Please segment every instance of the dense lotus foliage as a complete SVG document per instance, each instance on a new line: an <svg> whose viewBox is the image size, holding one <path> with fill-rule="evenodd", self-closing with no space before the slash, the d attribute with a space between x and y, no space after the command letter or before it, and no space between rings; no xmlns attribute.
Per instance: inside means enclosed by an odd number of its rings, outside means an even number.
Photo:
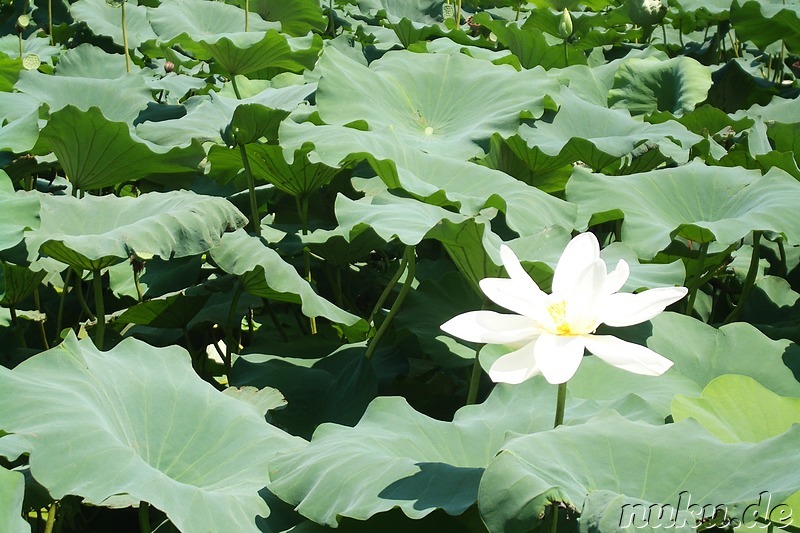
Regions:
<svg viewBox="0 0 800 533"><path fill-rule="evenodd" d="M0 532L144 532L448 532L800 530L800 0L790 0L5 0L0 7ZM567 244L579 235L589 255Z"/></svg>

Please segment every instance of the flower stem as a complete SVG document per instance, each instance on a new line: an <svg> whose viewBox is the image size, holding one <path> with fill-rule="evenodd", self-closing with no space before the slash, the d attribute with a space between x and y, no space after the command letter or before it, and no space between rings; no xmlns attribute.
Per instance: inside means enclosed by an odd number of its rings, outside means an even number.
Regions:
<svg viewBox="0 0 800 533"><path fill-rule="evenodd" d="M475 351L475 359L472 370L467 398L466 405L471 405L476 403L479 390L480 380L482 373L479 357L480 352L485 344L478 344Z"/></svg>
<svg viewBox="0 0 800 533"><path fill-rule="evenodd" d="M308 216L309 202L307 194L303 194L302 196L295 198L301 224L301 231L304 236L308 234ZM304 256L305 278L311 285L312 281L312 278L310 262L310 251L307 246L304 246L303 251ZM316 317L309 317L310 332L313 335L317 333Z"/></svg>
<svg viewBox="0 0 800 533"><path fill-rule="evenodd" d="M241 100L242 99L236 80L236 76L235 74L231 74L231 81L233 90L235 95L237 99Z"/></svg>
<svg viewBox="0 0 800 533"><path fill-rule="evenodd" d="M43 343L44 348L47 350L50 348L46 333L44 324L44 320L37 320L39 328ZM39 292L39 287L35 288L33 293L34 301L37 311L41 312L42 310L40 297Z"/></svg>
<svg viewBox="0 0 800 533"><path fill-rule="evenodd" d="M96 331L95 344L99 350L103 350L105 323L105 316L103 295L102 288L102 278L100 270L95 270L93 273L93 283L95 299Z"/></svg>
<svg viewBox="0 0 800 533"><path fill-rule="evenodd" d="M253 230L256 236L260 236L261 234L260 219L253 175L251 169L248 156L244 145L237 143L239 147L242 161L244 168L247 180L249 192L249 196L251 215L251 221L253 226Z"/></svg>
<svg viewBox="0 0 800 533"><path fill-rule="evenodd" d="M247 32L249 31L249 0L245 0L245 9L244 7L245 14L245 18L244 31Z"/></svg>
<svg viewBox="0 0 800 533"><path fill-rule="evenodd" d="M65 306L66 296L68 292L72 274L74 269L68 268L65 276L64 281L62 292L59 299L59 305L57 318L56 323L56 341L60 335L63 322L63 318Z"/></svg>
<svg viewBox="0 0 800 533"><path fill-rule="evenodd" d="M753 249L747 274L743 286L741 294L736 306L726 318L724 322L726 324L736 320L741 312L752 289L756 280L760 256L760 240L762 235L762 231L753 231Z"/></svg>
<svg viewBox="0 0 800 533"><path fill-rule="evenodd" d="M48 509L48 515L44 531L44 533L52 533L54 528L56 518L57 508L57 502L53 502Z"/></svg>
<svg viewBox="0 0 800 533"><path fill-rule="evenodd" d="M53 27L52 4L52 0L48 0L48 20L50 46L54 46Z"/></svg>
<svg viewBox="0 0 800 533"><path fill-rule="evenodd" d="M698 290L702 283L702 277L705 260L710 243L704 242L700 244L698 260L692 284L689 290L689 296L687 302L686 311L685 313L688 317L692 315Z"/></svg>
<svg viewBox="0 0 800 533"><path fill-rule="evenodd" d="M149 512L149 505L147 502L141 501L139 507L138 514L139 528L141 533L151 533L152 530L150 525Z"/></svg>
<svg viewBox="0 0 800 533"><path fill-rule="evenodd" d="M365 354L366 359L370 359L374 352L380 340L385 333L411 288L413 282L415 270L415 247L410 245L406 247L403 260L407 263L407 269L406 278L386 318L382 323L369 345Z"/></svg>
<svg viewBox="0 0 800 533"><path fill-rule="evenodd" d="M125 58L126 72L129 73L131 72L130 59L130 54L128 46L128 42L126 24L126 0L123 0L121 7L121 18L123 41L124 52Z"/></svg>
<svg viewBox="0 0 800 533"><path fill-rule="evenodd" d="M379 297L374 307L367 320L368 324L372 324L376 315L382 307L385 301L391 293L394 287L405 270L408 262L405 254L402 259L399 267L386 286L384 290Z"/></svg>
<svg viewBox="0 0 800 533"><path fill-rule="evenodd" d="M554 429L563 424L565 408L567 385L567 381L558 385L557 401L556 408L554 424Z"/></svg>

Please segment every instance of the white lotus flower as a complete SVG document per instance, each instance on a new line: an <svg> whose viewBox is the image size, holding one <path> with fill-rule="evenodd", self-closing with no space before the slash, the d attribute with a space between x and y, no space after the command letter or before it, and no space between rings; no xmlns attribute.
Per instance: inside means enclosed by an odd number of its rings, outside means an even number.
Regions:
<svg viewBox="0 0 800 533"><path fill-rule="evenodd" d="M596 237L590 233L584 233L570 240L556 267L552 283L552 294L545 294L528 275L511 249L503 244L500 256L511 279L489 278L481 280L480 287L487 296L497 304L519 314L503 314L490 311L473 311L454 317L440 327L447 333L470 342L507 345L518 349L499 358L490 368L489 375L494 382L519 383L541 373L552 384L564 383L574 375L586 350L612 365L634 373L659 376L671 366L672 362L646 347L624 341L612 336L593 334L597 327L604 323L613 327L628 326L649 320L686 295L687 289L683 287L654 288L637 294L619 292L629 276L629 265L621 259L613 272L607 272Z"/></svg>

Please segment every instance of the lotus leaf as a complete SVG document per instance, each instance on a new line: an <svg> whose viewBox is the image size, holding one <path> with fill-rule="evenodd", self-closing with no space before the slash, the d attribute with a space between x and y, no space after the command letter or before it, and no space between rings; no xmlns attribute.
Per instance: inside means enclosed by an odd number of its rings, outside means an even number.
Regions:
<svg viewBox="0 0 800 533"><path fill-rule="evenodd" d="M232 121L236 108L240 105L256 104L275 110L292 111L317 88L315 84L303 84L277 88L270 87L249 98L238 100L214 93L207 95L189 97L185 103L186 114L178 118L156 122L145 122L136 126L136 134L142 138L163 146L187 146L195 140L223 143L223 130Z"/></svg>
<svg viewBox="0 0 800 533"><path fill-rule="evenodd" d="M23 474L19 472L10 471L0 467L0 528L9 533L30 533L30 526L21 516L23 501L25 483Z"/></svg>
<svg viewBox="0 0 800 533"><path fill-rule="evenodd" d="M49 143L67 177L75 188L82 190L92 190L116 185L123 182L134 182L141 179L177 181L181 174L189 174L193 178L199 173L198 167L205 154L199 143L195 142L184 148L176 147L169 149L132 139L128 124L107 120L98 108L92 107L85 111L69 105L61 110L51 114L49 122L41 132L40 137Z"/></svg>
<svg viewBox="0 0 800 533"><path fill-rule="evenodd" d="M49 106L51 112L57 111L71 105L84 111L96 106L108 120L131 123L153 98L142 77L138 76L129 76L112 79L95 79L61 76L50 76L34 71L21 72L20 79L14 87L19 91L33 97Z"/></svg>
<svg viewBox="0 0 800 533"><path fill-rule="evenodd" d="M280 22L282 31L293 36L303 36L312 31L321 32L325 30L327 21L322 11L319 0L250 0L249 4L250 10L261 16L264 20Z"/></svg>
<svg viewBox="0 0 800 533"><path fill-rule="evenodd" d="M8 176L4 171L0 171L0 202L2 203L4 216L0 220L0 251L12 248L21 242L23 238L23 232L27 229L39 228L39 197L33 193L16 192Z"/></svg>
<svg viewBox="0 0 800 533"><path fill-rule="evenodd" d="M795 472L800 465L800 459L794 451L800 442L800 427L796 427L779 437L756 444L745 443L723 444L695 422L686 420L674 424L655 426L628 420L613 412L606 412L587 423L529 435L510 440L488 466L481 480L478 499L482 517L490 532L523 532L540 523L550 502L561 501L574 509L582 509L591 491L606 490L623 496L629 512L643 514L650 504L669 505L674 510L680 506L679 498L690 497L699 508L706 504L726 506L728 518L741 518L747 506L759 503L759 493L753 487L769 487L772 497L780 502L800 488ZM617 512L618 524L634 519L613 499L608 499L605 512ZM667 513L663 518L662 527L673 527L677 524ZM599 513L598 502L591 504L592 515ZM632 504L646 502L637 508Z"/></svg>
<svg viewBox="0 0 800 533"><path fill-rule="evenodd" d="M797 242L800 237L800 216L790 207L800 201L800 184L785 172L775 169L762 176L756 171L750 171L737 167L727 168L705 166L697 161L680 167L661 169L629 176L605 177L577 167L567 186L567 198L580 206L580 219L585 224L591 215L620 210L624 215L622 226L622 240L631 246L641 258L649 259L668 246L675 236L697 242L715 242L724 249L754 230L770 230L785 234L790 242Z"/></svg>
<svg viewBox="0 0 800 533"><path fill-rule="evenodd" d="M527 142L528 146L557 161L551 165L555 167L581 160L597 171L608 166L633 152L636 147L644 143L655 145L660 152L681 164L689 160L689 149L702 139L675 122L652 125L633 119L628 111L621 109L607 109L586 102L567 89L560 93L561 106L552 123L538 122L532 126L522 125L518 134ZM590 115L593 119L587 120Z"/></svg>
<svg viewBox="0 0 800 533"><path fill-rule="evenodd" d="M0 113L5 119L5 123L0 126L0 150L21 153L33 148L39 136L38 113L40 102L34 98L20 93L0 92Z"/></svg>
<svg viewBox="0 0 800 533"><path fill-rule="evenodd" d="M287 263L258 237L250 236L242 230L224 236L218 246L211 249L211 257L224 271L238 276L244 290L257 296L301 303L303 313L310 317L322 316L334 322L350 325L358 321L357 317L337 307L315 293L310 285Z"/></svg>
<svg viewBox="0 0 800 533"><path fill-rule="evenodd" d="M575 210L574 206L520 182L501 172L450 157L428 153L405 145L399 139L339 126L313 126L307 123L298 125L287 119L281 126L280 137L285 151L302 145L304 141L313 143L316 149L311 154L330 166L337 166L345 159L367 159L384 182L391 188L400 188L431 203L442 204L449 202L457 204L462 214L473 216L486 207L495 207L505 212L510 227L521 234L535 233L546 227L557 225L566 228L574 227Z"/></svg>
<svg viewBox="0 0 800 533"><path fill-rule="evenodd" d="M95 35L110 37L118 46L124 47L121 17L121 7L102 0L79 0L69 6L71 14L76 21L84 22ZM130 48L137 48L142 42L158 38L147 20L147 8L129 1L126 6L126 21L127 43Z"/></svg>
<svg viewBox="0 0 800 533"><path fill-rule="evenodd" d="M41 196L41 227L24 235L33 260L40 250L47 255L76 268L98 270L126 260L134 253L144 256L151 255L166 259L200 254L217 245L223 233L241 227L246 221L245 217L225 199L203 196L185 191L173 191L166 193L147 193L137 197L89 196L79 199L69 196Z"/></svg>
<svg viewBox="0 0 800 533"><path fill-rule="evenodd" d="M698 421L707 430L723 442L759 442L782 434L795 424L800 424L800 398L790 398L779 396L748 376L730 374L717 377L707 385L699 398L678 395L673 399L671 411L676 422L691 417Z"/></svg>
<svg viewBox="0 0 800 533"><path fill-rule="evenodd" d="M256 516L266 516L270 509L258 493L267 481L267 469L275 452L295 448L302 442L267 424L255 407L218 392L193 372L187 352L178 347L156 348L129 338L108 352L99 352L89 340L79 341L71 333L60 346L31 358L11 371L0 367L0 382L5 393L0 399L0 428L29 438L32 475L57 499L73 493L98 506L118 495L127 495L131 503L146 501L163 511L178 528L185 531L217 530L256 531Z"/></svg>
<svg viewBox="0 0 800 533"><path fill-rule="evenodd" d="M295 505L299 512L317 522L333 527L344 517L362 520L397 506L409 517L420 519L439 507L452 515L461 514L475 502L479 482L484 469L510 435L544 431L552 427L555 389L538 378L517 386L498 385L484 404L461 408L452 422L434 420L415 411L401 398L379 397L372 402L359 423L353 428L326 423L317 429L309 446L299 453L283 454L272 464L270 490L283 499ZM572 421L585 420L598 411L598 405L591 401L579 400L568 404L566 417ZM549 406L540 409L530 406Z"/></svg>
<svg viewBox="0 0 800 533"><path fill-rule="evenodd" d="M461 55L417 54L405 51L391 52L366 67L332 48L327 48L318 66L322 75L316 97L320 118L328 124L343 125L357 121L366 121L371 134L432 154L443 155L453 158L468 158L482 153L481 143L486 144L494 132L509 135L516 131L522 113L540 116L543 112L545 95L559 92L556 83L549 80L540 67L519 73L510 67ZM470 86L470 91L462 91L463 86ZM481 110L480 117L474 114L477 109Z"/></svg>
<svg viewBox="0 0 800 533"><path fill-rule="evenodd" d="M800 6L795 2L786 2L782 0L761 0L757 2L753 0L734 0L730 12L730 20L740 39L752 41L757 46L762 49L774 42L780 40L790 52L800 53Z"/></svg>
<svg viewBox="0 0 800 533"><path fill-rule="evenodd" d="M653 58L640 59L636 58L623 62L615 76L613 88L609 91L608 102L611 107L627 109L633 116L660 111L668 111L678 115L690 112L700 103L705 100L712 83L710 70L695 60L683 56L664 61Z"/></svg>

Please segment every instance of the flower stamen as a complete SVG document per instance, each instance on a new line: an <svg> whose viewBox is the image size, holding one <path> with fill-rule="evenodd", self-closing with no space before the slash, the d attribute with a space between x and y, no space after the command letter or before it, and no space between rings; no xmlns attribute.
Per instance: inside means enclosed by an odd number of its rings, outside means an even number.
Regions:
<svg viewBox="0 0 800 533"><path fill-rule="evenodd" d="M556 327L556 331L558 335L571 335L571 331L569 323L567 322L566 309L566 301L561 300L547 306L547 310Z"/></svg>

